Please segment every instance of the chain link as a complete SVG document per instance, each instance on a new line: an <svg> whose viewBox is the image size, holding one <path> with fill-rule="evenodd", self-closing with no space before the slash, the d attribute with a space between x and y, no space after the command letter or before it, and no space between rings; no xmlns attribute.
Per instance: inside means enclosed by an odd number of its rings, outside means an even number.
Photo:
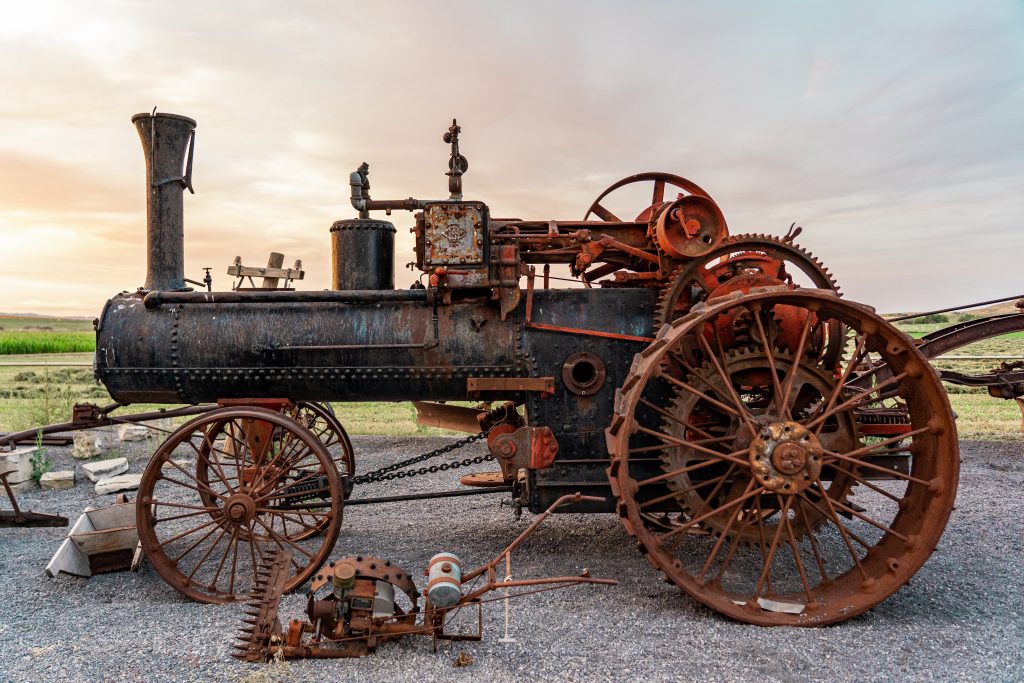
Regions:
<svg viewBox="0 0 1024 683"><path fill-rule="evenodd" d="M458 461L399 471L406 467L443 455L485 438L486 434L482 432L470 436L434 450L353 478L351 483L356 484L369 483L399 479L458 468L481 463L494 459L493 455L489 454L468 458Z"/></svg>

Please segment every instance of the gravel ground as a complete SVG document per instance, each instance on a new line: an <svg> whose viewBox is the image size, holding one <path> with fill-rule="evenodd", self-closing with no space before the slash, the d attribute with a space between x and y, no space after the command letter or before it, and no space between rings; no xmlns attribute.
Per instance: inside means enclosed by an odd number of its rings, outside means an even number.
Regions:
<svg viewBox="0 0 1024 683"><path fill-rule="evenodd" d="M513 603L511 634L517 643L502 643L504 609L498 604L486 608L484 642L445 644L434 654L429 638L411 638L381 646L375 655L357 660L309 660L263 666L239 663L228 655L239 620L239 607L202 605L182 599L146 566L138 573L109 574L87 580L64 576L49 580L42 571L66 529L0 529L0 571L5 587L0 619L0 681L156 681L397 680L621 680L625 679L776 680L1018 680L1024 677L1024 605L1020 491L1024 486L1022 443L965 442L959 503L937 552L909 585L873 611L836 626L813 629L761 628L733 623L698 605L660 579L635 550L617 520L609 515L552 517L513 558L518 576L574 573L587 566L594 575L620 579L620 587L578 587L525 598ZM453 551L471 567L494 556L529 522L529 514L517 521L495 496L348 508L334 558L360 551L387 557L417 574L435 551ZM359 472L444 444L447 439L356 437ZM18 497L24 507L76 517L85 506L113 503L113 496L96 497L87 481L68 491L25 493ZM451 474L394 481L386 492L401 493L443 488ZM285 596L280 616L298 616L305 604L300 596ZM49 449L57 470L72 465L65 448ZM132 471L141 471L145 463L143 444L131 453ZM452 667L459 651L473 656L467 668ZM382 493L383 485L359 489L359 497Z"/></svg>

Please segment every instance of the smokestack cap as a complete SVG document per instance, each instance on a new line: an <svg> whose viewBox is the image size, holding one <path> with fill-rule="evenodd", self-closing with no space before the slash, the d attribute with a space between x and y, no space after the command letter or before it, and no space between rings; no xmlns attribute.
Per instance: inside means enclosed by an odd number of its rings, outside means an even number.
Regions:
<svg viewBox="0 0 1024 683"><path fill-rule="evenodd" d="M132 116L131 121L133 124L139 120L149 118L163 118L179 120L189 123L192 127L196 127L197 123L194 119L181 115L160 112L154 113L143 112Z"/></svg>

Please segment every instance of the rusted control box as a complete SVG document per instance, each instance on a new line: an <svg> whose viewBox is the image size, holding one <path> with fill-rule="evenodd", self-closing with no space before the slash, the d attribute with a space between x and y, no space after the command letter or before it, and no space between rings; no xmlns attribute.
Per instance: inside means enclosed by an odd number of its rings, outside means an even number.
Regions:
<svg viewBox="0 0 1024 683"><path fill-rule="evenodd" d="M438 202L425 204L423 216L423 226L417 240L418 260L423 271L438 267L453 267L482 268L487 260L485 233L488 221L487 206L481 202Z"/></svg>

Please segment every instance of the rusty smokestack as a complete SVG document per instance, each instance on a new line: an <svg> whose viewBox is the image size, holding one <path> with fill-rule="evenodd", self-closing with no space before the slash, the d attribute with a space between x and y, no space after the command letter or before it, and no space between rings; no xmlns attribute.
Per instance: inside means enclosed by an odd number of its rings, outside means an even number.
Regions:
<svg viewBox="0 0 1024 683"><path fill-rule="evenodd" d="M184 272L183 189L193 192L191 184L192 156L196 123L193 119L183 116L156 112L135 114L131 119L137 129L144 149L147 179L147 273L144 288L148 290L176 291L186 289Z"/></svg>

